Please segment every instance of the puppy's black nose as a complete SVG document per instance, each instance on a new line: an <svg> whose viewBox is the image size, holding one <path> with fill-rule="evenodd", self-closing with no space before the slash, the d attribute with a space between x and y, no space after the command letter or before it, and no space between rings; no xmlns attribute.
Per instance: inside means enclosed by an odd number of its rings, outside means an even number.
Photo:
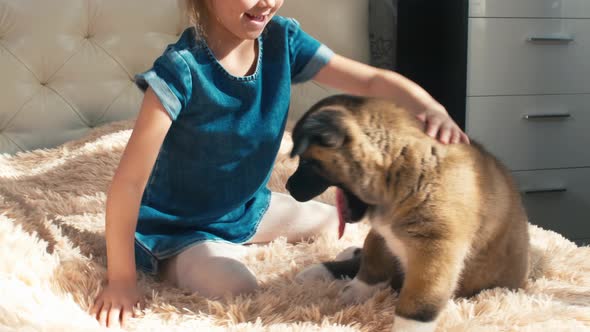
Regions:
<svg viewBox="0 0 590 332"><path fill-rule="evenodd" d="M306 196L302 190L297 190L296 180L293 179L292 175L288 180L285 186L290 195L298 201L300 202L304 202L310 199L312 199L307 197Z"/></svg>

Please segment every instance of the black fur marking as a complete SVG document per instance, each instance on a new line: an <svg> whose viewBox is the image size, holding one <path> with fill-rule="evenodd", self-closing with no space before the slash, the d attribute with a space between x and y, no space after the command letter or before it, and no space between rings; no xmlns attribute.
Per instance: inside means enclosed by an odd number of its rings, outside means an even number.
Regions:
<svg viewBox="0 0 590 332"><path fill-rule="evenodd" d="M339 124L343 114L334 110L325 110L324 107L331 106L340 106L345 108L351 112L358 112L367 101L367 98L363 97L341 94L327 97L319 101L310 108L297 123L293 131L293 136L294 146L290 156L293 157L299 155L305 151L310 143L314 143L307 139L302 138L307 134L306 131L310 128L303 128L311 118L318 116L327 120L329 124L335 125ZM348 137L344 137L345 142Z"/></svg>
<svg viewBox="0 0 590 332"><path fill-rule="evenodd" d="M392 176L391 172L387 172L386 179L386 187L389 188L390 188L391 184Z"/></svg>
<svg viewBox="0 0 590 332"><path fill-rule="evenodd" d="M327 106L341 106L351 111L356 112L367 102L367 98L357 96L342 94L326 97L315 104L311 107L309 112L314 112L312 111L318 110Z"/></svg>
<svg viewBox="0 0 590 332"><path fill-rule="evenodd" d="M294 144L292 151L290 155L291 158L302 154L308 148L310 144L310 140L309 137L298 137L298 139L293 138Z"/></svg>
<svg viewBox="0 0 590 332"><path fill-rule="evenodd" d="M347 260L339 261L334 261L326 262L322 263L327 270L331 273L334 278L340 279L349 278L351 279L355 277L358 272L360 268L361 260L361 255L355 252L355 256Z"/></svg>
<svg viewBox="0 0 590 332"><path fill-rule="evenodd" d="M431 155L436 156L434 157L438 157L436 148L437 147L433 146L431 148Z"/></svg>
<svg viewBox="0 0 590 332"><path fill-rule="evenodd" d="M401 289L403 285L405 274L402 272L400 267L398 270L398 273L391 279L390 283L390 287L394 290L399 292Z"/></svg>
<svg viewBox="0 0 590 332"><path fill-rule="evenodd" d="M400 151L398 158L400 157L404 157L405 159L407 152L407 146L404 146Z"/></svg>
<svg viewBox="0 0 590 332"><path fill-rule="evenodd" d="M324 147L333 148L341 146L346 141L346 132L342 124L343 113L335 110L322 110L308 116L303 120L299 121L293 131L293 139L294 145L291 154L291 158L300 155L312 144L317 144Z"/></svg>

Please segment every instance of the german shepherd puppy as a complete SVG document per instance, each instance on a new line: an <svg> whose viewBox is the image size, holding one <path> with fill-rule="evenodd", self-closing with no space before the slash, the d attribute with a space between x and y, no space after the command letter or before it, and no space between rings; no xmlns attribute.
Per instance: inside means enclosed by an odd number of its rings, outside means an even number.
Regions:
<svg viewBox="0 0 590 332"><path fill-rule="evenodd" d="M528 275L529 243L527 216L508 169L478 144L443 144L424 133L423 123L407 111L386 100L342 95L336 95L319 101L298 121L293 131L293 149L290 156L300 156L298 168L287 182L287 189L294 198L300 201L310 200L332 186L338 186L337 198L341 220L351 224L366 218L372 227L359 253L350 259L322 263L309 267L298 275L299 280L318 277L339 278L354 278L341 292L344 302L361 302L371 296L376 289L389 285L400 292L395 311L394 331L431 331L435 329L437 317L452 296L469 297L486 288L503 287L514 289L522 287Z"/></svg>

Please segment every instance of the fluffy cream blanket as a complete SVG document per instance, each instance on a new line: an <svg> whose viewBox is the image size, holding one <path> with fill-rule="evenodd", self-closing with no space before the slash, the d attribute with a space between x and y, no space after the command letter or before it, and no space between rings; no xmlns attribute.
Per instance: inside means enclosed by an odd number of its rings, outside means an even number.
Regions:
<svg viewBox="0 0 590 332"><path fill-rule="evenodd" d="M105 278L105 244L103 234L105 192L130 134L131 120L95 129L87 137L53 149L37 150L12 156L0 155L0 331L101 331L96 321L86 313ZM384 289L365 303L351 306L339 303L337 294L344 281L310 283L301 285L294 282L295 274L309 264L331 258L348 246L361 244L368 227L362 224L357 230L347 232L342 240L336 240L336 233L294 245L281 238L267 245L252 246L248 260L260 280L261 290L254 295L211 301L159 283L141 274L139 282L147 298L147 306L142 316L131 321L129 330L150 331L388 331L392 323L396 296ZM579 247L557 234L531 225L533 255L532 260L532 275L525 288L515 293L502 289L488 290L471 299L457 299L449 302L439 321L439 331L590 331L590 247ZM270 186L275 190L283 190L283 184L294 164L288 157L290 139L286 138Z"/></svg>

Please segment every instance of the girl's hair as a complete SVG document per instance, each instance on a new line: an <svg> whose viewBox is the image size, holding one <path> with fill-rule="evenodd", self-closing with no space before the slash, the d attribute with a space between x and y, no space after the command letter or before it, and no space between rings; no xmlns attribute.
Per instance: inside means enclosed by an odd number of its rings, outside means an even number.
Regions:
<svg viewBox="0 0 590 332"><path fill-rule="evenodd" d="M191 25L195 28L198 36L204 36L204 30L201 24L208 12L206 0L186 0L186 8Z"/></svg>

